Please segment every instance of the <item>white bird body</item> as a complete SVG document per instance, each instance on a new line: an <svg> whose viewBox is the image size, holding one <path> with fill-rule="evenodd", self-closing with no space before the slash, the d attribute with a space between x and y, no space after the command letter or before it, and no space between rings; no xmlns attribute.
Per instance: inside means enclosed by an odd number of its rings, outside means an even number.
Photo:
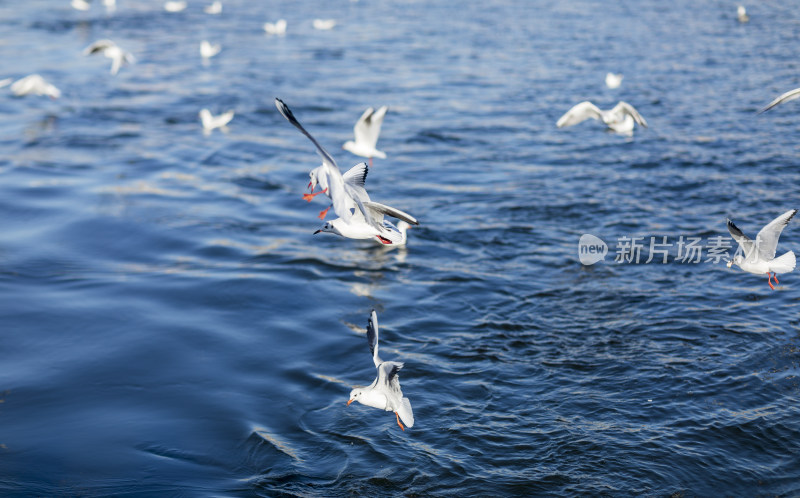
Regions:
<svg viewBox="0 0 800 498"><path fill-rule="evenodd" d="M364 387L356 387L351 391L348 406L354 401L372 407L387 411L395 412L398 424L401 429L405 430L401 422L405 423L410 429L414 424L414 419L412 407L408 398L404 397L399 383L398 372L403 367L403 363L390 361L383 362L378 355L378 324L376 311L372 310L367 327L367 337L377 374L376 378L370 386Z"/></svg>
<svg viewBox="0 0 800 498"><path fill-rule="evenodd" d="M174 0L168 1L164 4L164 10L171 13L176 13L185 10L187 6L187 2L182 0Z"/></svg>
<svg viewBox="0 0 800 498"><path fill-rule="evenodd" d="M59 98L61 94L60 90L53 85L49 83L41 76L37 74L33 74L22 78L13 83L10 88L11 92L16 96L35 95L46 95L54 99Z"/></svg>
<svg viewBox="0 0 800 498"><path fill-rule="evenodd" d="M222 11L223 5L222 7L222 2L218 0L216 0L211 4L205 7L204 8L204 12L208 14L215 15L220 14Z"/></svg>
<svg viewBox="0 0 800 498"><path fill-rule="evenodd" d="M601 110L592 103L588 101L584 101L574 106L557 121L557 127L560 128L574 125L591 118L602 122L610 129L618 133L631 134L634 128L634 124L637 123L644 127L647 127L647 123L634 107L627 103L622 101L618 102L616 106L609 110Z"/></svg>
<svg viewBox="0 0 800 498"><path fill-rule="evenodd" d="M313 27L318 30L330 30L334 28L337 24L334 19L314 19L312 23Z"/></svg>
<svg viewBox="0 0 800 498"><path fill-rule="evenodd" d="M769 274L782 274L794 271L796 264L796 259L793 252L789 251L777 258L775 256L780 235L783 229L798 211L794 209L784 213L772 221L758 232L755 242L745 235L731 220L727 220L727 226L730 233L739 246L734 258L727 263L728 268L735 264L745 271L754 274L768 274L768 285L774 289L771 281L774 277L777 284L777 278Z"/></svg>
<svg viewBox="0 0 800 498"><path fill-rule="evenodd" d="M614 73L608 72L605 78L605 83L608 88L613 89L618 88L621 84L623 79L623 75Z"/></svg>
<svg viewBox="0 0 800 498"><path fill-rule="evenodd" d="M234 118L234 110L230 110L217 116L212 115L208 109L202 109L199 114L204 131L209 132L216 128L223 128Z"/></svg>
<svg viewBox="0 0 800 498"><path fill-rule="evenodd" d="M87 11L90 9L91 5L85 0L72 0L71 2L71 6L75 9L81 11Z"/></svg>
<svg viewBox="0 0 800 498"><path fill-rule="evenodd" d="M218 44L212 44L206 40L202 40L200 47L200 53L202 58L207 59L216 56L220 51L222 47Z"/></svg>
<svg viewBox="0 0 800 498"><path fill-rule="evenodd" d="M267 34L274 35L285 35L287 27L287 22L285 19L281 19L273 23L268 22L263 25L264 30Z"/></svg>
<svg viewBox="0 0 800 498"><path fill-rule="evenodd" d="M373 157L386 158L386 154L376 148L382 125L385 115L388 110L388 106L382 106L376 111L371 107L366 109L354 126L354 135L355 141L349 140L342 145L344 149L356 155L372 159Z"/></svg>
<svg viewBox="0 0 800 498"><path fill-rule="evenodd" d="M130 64L135 62L135 59L132 54L123 50L112 41L111 40L103 39L93 43L84 50L84 55L91 55L97 53L101 53L106 57L112 60L110 72L112 75L116 75L123 64Z"/></svg>
<svg viewBox="0 0 800 498"><path fill-rule="evenodd" d="M797 88L786 92L775 99L766 106L759 111L758 110L758 115L765 112L780 104L793 100L800 98L800 88Z"/></svg>
<svg viewBox="0 0 800 498"><path fill-rule="evenodd" d="M739 5L737 8L737 18L740 23L745 23L749 21L749 16L746 11L746 9L743 5Z"/></svg>
<svg viewBox="0 0 800 498"><path fill-rule="evenodd" d="M341 173L333 158L299 122L285 103L276 98L275 103L280 113L313 143L324 163L310 172L311 180L309 186L313 188L317 182L331 200L334 211L339 218L327 222L314 233L327 232L333 233L349 238L361 239L372 238L383 244L396 244L405 243L405 236L399 229L389 222L384 220L384 215L392 216L413 225L419 224L415 218L397 209L371 201L364 187L367 169L366 164L355 167L348 171L348 181ZM320 218L324 217L327 209L321 213Z"/></svg>

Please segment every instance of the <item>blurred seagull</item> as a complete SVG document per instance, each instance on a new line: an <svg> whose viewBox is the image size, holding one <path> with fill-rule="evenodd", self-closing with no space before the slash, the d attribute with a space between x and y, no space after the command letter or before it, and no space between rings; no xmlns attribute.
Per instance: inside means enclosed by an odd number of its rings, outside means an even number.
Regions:
<svg viewBox="0 0 800 498"><path fill-rule="evenodd" d="M625 102L621 101L611 110L601 110L592 103L588 101L584 101L574 106L557 121L557 127L560 128L574 125L590 118L598 120L606 124L608 128L618 133L631 134L634 128L634 123L637 123L646 128L647 126L646 122L633 106Z"/></svg>
<svg viewBox="0 0 800 498"><path fill-rule="evenodd" d="M313 27L318 30L330 30L334 28L337 24L334 19L314 19L312 23Z"/></svg>
<svg viewBox="0 0 800 498"><path fill-rule="evenodd" d="M206 40L202 40L200 47L200 54L203 59L208 59L215 56L221 51L221 47L218 43L213 45Z"/></svg>
<svg viewBox="0 0 800 498"><path fill-rule="evenodd" d="M10 89L15 96L36 95L46 95L54 99L59 98L61 94L60 90L53 85L49 83L41 76L37 74L33 74L18 80L11 85Z"/></svg>
<svg viewBox="0 0 800 498"><path fill-rule="evenodd" d="M339 218L326 223L314 233L328 232L354 239L374 239L384 245L402 245L406 242L405 234L389 221L384 220L384 215L392 216L412 225L419 224L415 218L397 209L371 201L363 186L363 181L366 174L361 175L359 190L353 187L359 181L346 182L333 158L302 126L285 103L276 97L275 102L279 112L314 144L323 161L323 165L315 169L315 176L320 185L328 185L323 191L330 197L334 211ZM327 214L327 209L320 213L321 219ZM313 176L310 185L315 182Z"/></svg>
<svg viewBox="0 0 800 498"><path fill-rule="evenodd" d="M395 413L398 426L404 431L403 423L410 428L414 426L414 418L412 408L409 399L404 397L399 383L398 372L403 367L403 363L390 361L383 362L378 355L378 323L376 311L372 310L367 327L367 337L374 364L377 370L377 376L371 385L366 387L356 387L351 391L348 406L355 400L364 405Z"/></svg>
<svg viewBox="0 0 800 498"><path fill-rule="evenodd" d="M205 7L204 8L204 12L208 14L215 15L220 14L222 11L222 5L221 1L217 0L211 4Z"/></svg>
<svg viewBox="0 0 800 498"><path fill-rule="evenodd" d="M135 59L132 54L123 50L112 41L104 38L93 43L84 50L84 55L90 55L98 53L102 53L106 57L111 59L112 63L110 71L111 75L116 75L123 64L130 64L135 62Z"/></svg>
<svg viewBox="0 0 800 498"><path fill-rule="evenodd" d="M385 115L388 110L388 106L382 106L375 112L371 106L361 116L354 127L354 133L355 141L348 141L343 144L344 149L356 155L368 158L372 167L372 157L386 158L385 153L375 148L377 143Z"/></svg>
<svg viewBox="0 0 800 498"><path fill-rule="evenodd" d="M204 108L199 113L204 132L207 135L216 128L220 128L224 131L227 127L226 125L234 118L234 109L214 117L209 110Z"/></svg>
<svg viewBox="0 0 800 498"><path fill-rule="evenodd" d="M164 5L164 10L171 13L176 13L185 10L187 6L187 2L182 0L173 0L167 1Z"/></svg>
<svg viewBox="0 0 800 498"><path fill-rule="evenodd" d="M775 259L778 240L783 229L798 211L794 209L784 213L772 221L759 231L754 242L748 237L728 218L727 223L728 230L735 241L740 245L733 259L726 264L730 268L734 263L743 270L750 273L762 275L767 273L770 289L775 289L771 281L773 278L778 285L777 273L789 273L797 266L794 252L790 251Z"/></svg>
<svg viewBox="0 0 800 498"><path fill-rule="evenodd" d="M82 11L87 11L91 8L90 0L72 0L70 4L74 9ZM103 0L103 4L107 9L108 11L113 12L116 7L116 0Z"/></svg>
<svg viewBox="0 0 800 498"><path fill-rule="evenodd" d="M763 113L782 103L790 101L796 99L800 96L800 88L796 88L785 93L781 95L775 99L769 104L757 112L759 114Z"/></svg>
<svg viewBox="0 0 800 498"><path fill-rule="evenodd" d="M287 20L281 19L273 23L268 22L263 25L264 30L267 34L274 35L285 35L287 26Z"/></svg>
<svg viewBox="0 0 800 498"><path fill-rule="evenodd" d="M605 78L605 83L607 87L611 89L615 89L620 86L623 79L623 75L614 73L608 72Z"/></svg>
<svg viewBox="0 0 800 498"><path fill-rule="evenodd" d="M740 23L745 23L749 21L749 17L744 6L740 4L737 8L737 18Z"/></svg>

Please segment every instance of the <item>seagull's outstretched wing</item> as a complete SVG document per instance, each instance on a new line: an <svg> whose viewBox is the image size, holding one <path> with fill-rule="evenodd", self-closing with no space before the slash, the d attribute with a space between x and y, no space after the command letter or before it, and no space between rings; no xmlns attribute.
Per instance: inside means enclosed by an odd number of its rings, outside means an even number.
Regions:
<svg viewBox="0 0 800 498"><path fill-rule="evenodd" d="M363 202L364 206L370 211L378 214L372 217L382 220L384 214L407 222L412 225L419 225L419 222L412 216L398 209L375 202Z"/></svg>
<svg viewBox="0 0 800 498"><path fill-rule="evenodd" d="M345 192L344 181L341 173L333 158L299 122L285 103L277 97L275 103L278 110L286 119L306 136L315 146L323 161L324 168L324 172L327 176L328 194L332 201L335 213L347 223L349 223L352 216L352 198ZM361 208L359 199L355 199L359 206Z"/></svg>
<svg viewBox="0 0 800 498"><path fill-rule="evenodd" d="M748 237L729 219L727 221L727 227L730 233L734 240L738 243L742 250L746 259L751 256L754 246L753 241Z"/></svg>
<svg viewBox="0 0 800 498"><path fill-rule="evenodd" d="M116 46L116 44L112 41L107 39L104 39L96 41L87 47L83 51L84 55L88 55L93 54L99 52L104 52L105 50Z"/></svg>
<svg viewBox="0 0 800 498"><path fill-rule="evenodd" d="M780 104L786 102L799 98L800 98L800 88L796 88L785 93L781 95L775 99L769 104L757 112L759 114L763 113Z"/></svg>
<svg viewBox="0 0 800 498"><path fill-rule="evenodd" d="M770 261L775 258L778 240L783 229L794 216L797 212L797 208L784 213L772 221L759 231L756 238L758 251L760 258L766 261Z"/></svg>
<svg viewBox="0 0 800 498"><path fill-rule="evenodd" d="M374 148L377 143L385 115L388 110L388 106L382 106L375 112L371 106L365 111L354 126L354 134L356 142L362 142Z"/></svg>
<svg viewBox="0 0 800 498"><path fill-rule="evenodd" d="M558 128L575 125L589 118L601 120L601 111L592 103L588 101L584 101L574 106L559 119L556 124Z"/></svg>
<svg viewBox="0 0 800 498"><path fill-rule="evenodd" d="M644 119L633 106L623 101L619 101L616 106L611 110L615 113L627 114L631 116L635 121L635 122L644 127L647 127L647 123Z"/></svg>
<svg viewBox="0 0 800 498"><path fill-rule="evenodd" d="M343 174L343 179L346 184L363 188L365 187L365 183L369 170L368 164L365 161L354 166L349 170Z"/></svg>
<svg viewBox="0 0 800 498"><path fill-rule="evenodd" d="M402 397L401 404L397 411L400 418L405 425L410 428L414 426L414 418L412 408L410 402L408 398Z"/></svg>
<svg viewBox="0 0 800 498"><path fill-rule="evenodd" d="M378 354L379 345L378 344L378 321L376 311L372 310L367 327L367 337L375 366L378 367L382 362Z"/></svg>

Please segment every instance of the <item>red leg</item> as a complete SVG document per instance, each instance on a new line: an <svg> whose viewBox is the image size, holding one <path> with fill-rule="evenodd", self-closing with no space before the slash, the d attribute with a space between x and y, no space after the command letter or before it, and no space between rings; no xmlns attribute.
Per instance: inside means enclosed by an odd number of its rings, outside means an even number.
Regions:
<svg viewBox="0 0 800 498"><path fill-rule="evenodd" d="M330 205L329 207L325 209L320 212L318 217L321 219L324 219L327 213L330 208Z"/></svg>
<svg viewBox="0 0 800 498"><path fill-rule="evenodd" d="M371 169L373 165L373 160L371 156L369 159L369 165Z"/></svg>
<svg viewBox="0 0 800 498"><path fill-rule="evenodd" d="M777 278L777 274L773 272L773 280L774 280L777 285L779 282Z"/></svg>
<svg viewBox="0 0 800 498"><path fill-rule="evenodd" d="M398 412L395 412L397 421L397 423L401 429L402 430L404 431L405 430L404 427L401 422L399 418L399 416Z"/></svg>
<svg viewBox="0 0 800 498"><path fill-rule="evenodd" d="M773 290L775 290L775 288L772 283L771 280L771 275L768 271L768 283L769 287Z"/></svg>
<svg viewBox="0 0 800 498"><path fill-rule="evenodd" d="M309 202L316 196L327 192L327 189L314 193L307 193L303 194L302 198L305 200Z"/></svg>

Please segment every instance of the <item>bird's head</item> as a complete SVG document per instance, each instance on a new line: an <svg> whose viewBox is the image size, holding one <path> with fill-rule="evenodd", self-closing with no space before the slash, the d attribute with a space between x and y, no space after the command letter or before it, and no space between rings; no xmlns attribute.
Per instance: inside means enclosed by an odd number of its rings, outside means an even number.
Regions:
<svg viewBox="0 0 800 498"><path fill-rule="evenodd" d="M362 388L356 387L351 391L349 401L347 402L347 406L348 406L354 401L360 400L359 399L362 394Z"/></svg>
<svg viewBox="0 0 800 498"><path fill-rule="evenodd" d="M352 152L355 147L355 142L351 141L353 140L348 140L342 145L342 149Z"/></svg>
<svg viewBox="0 0 800 498"><path fill-rule="evenodd" d="M329 221L327 221L317 230L313 233L316 234L322 232L328 232L333 233L338 235L342 235L341 234L336 228L333 222Z"/></svg>

